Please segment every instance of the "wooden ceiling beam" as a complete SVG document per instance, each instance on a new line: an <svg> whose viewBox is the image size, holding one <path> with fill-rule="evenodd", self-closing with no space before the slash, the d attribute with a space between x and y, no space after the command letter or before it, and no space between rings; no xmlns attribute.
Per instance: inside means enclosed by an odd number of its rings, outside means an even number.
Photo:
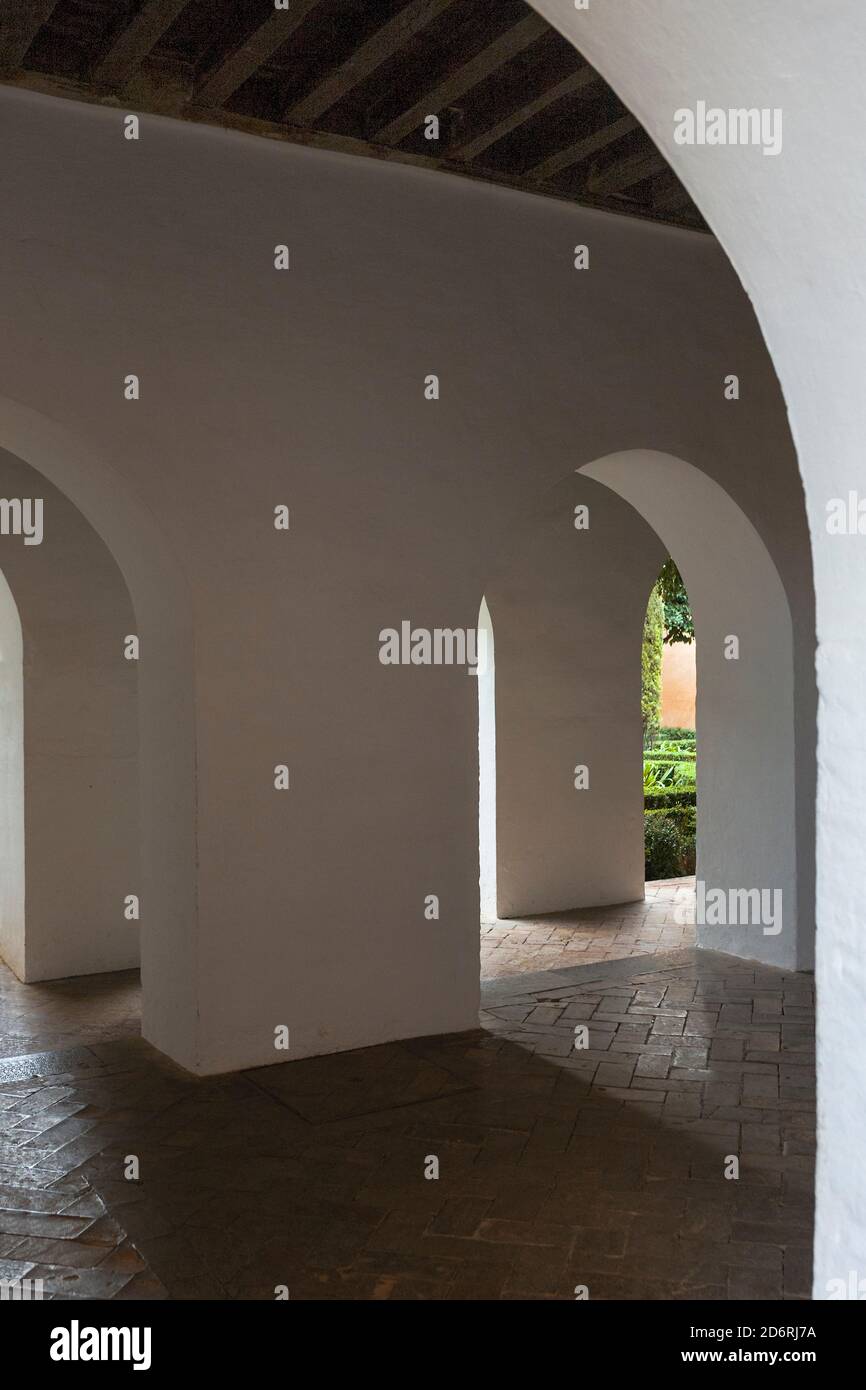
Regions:
<svg viewBox="0 0 866 1390"><path fill-rule="evenodd" d="M239 46L226 55L204 74L196 88L193 99L196 105L218 107L223 105L288 39L300 26L320 0L294 0L291 9L275 11Z"/></svg>
<svg viewBox="0 0 866 1390"><path fill-rule="evenodd" d="M321 80L306 96L287 108L283 118L288 122L304 126L309 125L339 102L344 96L383 64L414 36L452 5L456 0L412 0L364 43L343 63Z"/></svg>
<svg viewBox="0 0 866 1390"><path fill-rule="evenodd" d="M93 72L94 80L116 89L123 87L184 9L189 0L147 0L144 6L118 35Z"/></svg>
<svg viewBox="0 0 866 1390"><path fill-rule="evenodd" d="M600 152L622 137L638 129L638 122L630 115L626 115L584 138L560 149L526 171L526 176L541 182L548 181L564 170L580 162L589 156Z"/></svg>
<svg viewBox="0 0 866 1390"><path fill-rule="evenodd" d="M546 90L538 96L513 110L493 125L473 138L449 151L450 155L458 156L465 161L470 161L500 140L559 100L576 94L599 79L598 73L586 64L576 72Z"/></svg>
<svg viewBox="0 0 866 1390"><path fill-rule="evenodd" d="M608 168L590 177L586 184L587 190L596 196L610 196L632 186L653 175L665 171L669 166L656 150L650 153L641 153L621 159Z"/></svg>
<svg viewBox="0 0 866 1390"><path fill-rule="evenodd" d="M0 13L0 71L11 71L19 66L42 26L47 23L59 0L9 0Z"/></svg>
<svg viewBox="0 0 866 1390"><path fill-rule="evenodd" d="M489 76L549 31L549 25L533 12L501 35L470 60L429 90L411 106L378 130L374 138L386 144L397 145L422 124L427 114L436 114Z"/></svg>

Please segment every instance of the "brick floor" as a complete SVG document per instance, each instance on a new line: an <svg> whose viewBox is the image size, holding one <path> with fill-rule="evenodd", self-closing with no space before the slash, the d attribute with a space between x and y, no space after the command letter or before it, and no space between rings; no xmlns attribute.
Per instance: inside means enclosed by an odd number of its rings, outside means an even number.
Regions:
<svg viewBox="0 0 866 1390"><path fill-rule="evenodd" d="M209 1080L192 1079L138 1039L124 1037L65 1048L41 1048L0 1061L0 1278L43 1277L48 1297L272 1299L279 1284L295 1299L571 1299L585 1285L591 1299L805 1298L809 1295L814 1127L811 978L754 966L715 953L687 950L488 980L479 1030L295 1062ZM123 1177L127 1155L139 1156L140 1182ZM739 1160L739 1178L724 1177L731 1154ZM439 1177L424 1177L437 1159Z"/></svg>
<svg viewBox="0 0 866 1390"><path fill-rule="evenodd" d="M485 979L514 974L645 955L693 946L695 942L694 915L694 877L647 883L645 901L523 919L499 919L481 924L481 975Z"/></svg>
<svg viewBox="0 0 866 1390"><path fill-rule="evenodd" d="M84 1044L140 1035L140 986L138 970L99 974L43 983L22 985L0 958L0 1057L74 1047Z"/></svg>

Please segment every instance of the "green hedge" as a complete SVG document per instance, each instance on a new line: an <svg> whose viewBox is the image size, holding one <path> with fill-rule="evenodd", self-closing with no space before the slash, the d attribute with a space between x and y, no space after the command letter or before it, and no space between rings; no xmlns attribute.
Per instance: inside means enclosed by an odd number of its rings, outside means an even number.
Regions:
<svg viewBox="0 0 866 1390"><path fill-rule="evenodd" d="M695 870L696 809L690 805L666 809L650 810L645 815L645 870L647 880L671 878L693 874Z"/></svg>
<svg viewBox="0 0 866 1390"><path fill-rule="evenodd" d="M645 814L645 820L665 818L676 825L680 833L688 839L694 841L696 832L696 807L690 806L677 807L648 810Z"/></svg>
<svg viewBox="0 0 866 1390"><path fill-rule="evenodd" d="M647 880L673 878L681 875L682 853L681 837L675 824L665 816L645 818L645 876Z"/></svg>
<svg viewBox="0 0 866 1390"><path fill-rule="evenodd" d="M681 790L646 794L644 798L645 810L665 809L677 807L696 807L696 790Z"/></svg>

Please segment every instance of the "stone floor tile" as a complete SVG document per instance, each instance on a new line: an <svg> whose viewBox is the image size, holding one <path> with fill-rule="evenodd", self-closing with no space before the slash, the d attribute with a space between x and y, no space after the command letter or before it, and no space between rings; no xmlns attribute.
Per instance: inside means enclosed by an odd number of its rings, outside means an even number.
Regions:
<svg viewBox="0 0 866 1390"><path fill-rule="evenodd" d="M40 986L38 1015L6 1027L5 1003L26 987L6 982L0 990L0 1198L0 1270L41 1274L51 1299L273 1299L277 1284L289 1285L292 1300L574 1299L574 1284L589 1283L591 1298L805 1298L809 1294L814 1116L812 1093L811 981L662 939L669 928L652 923L688 885L649 885L653 908L638 903L524 925L518 976L506 973L507 940L517 924L493 923L484 940L503 965L484 984L482 1027L460 1035L419 1039L205 1080L190 1078L130 1034L130 979L121 976L117 1036L112 1038L109 976L89 992ZM123 1181L122 1158L131 1151L142 1157L142 1183ZM731 1152L741 1157L740 1181L724 1181L724 1159ZM590 1025L590 1052L574 1051L574 1027ZM440 1159L439 1179L424 1179L424 1160L433 1153Z"/></svg>

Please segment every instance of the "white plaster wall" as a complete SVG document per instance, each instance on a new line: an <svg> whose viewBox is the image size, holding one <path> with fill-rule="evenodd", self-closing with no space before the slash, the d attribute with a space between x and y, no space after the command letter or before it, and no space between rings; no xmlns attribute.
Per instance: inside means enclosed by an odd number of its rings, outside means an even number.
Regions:
<svg viewBox="0 0 866 1390"><path fill-rule="evenodd" d="M56 477L75 472L74 501L97 526L123 568L149 655L139 666L146 897L142 936L146 1036L200 1072L282 1060L272 1045L274 1026L290 1025L293 1057L474 1024L478 988L477 689L464 670L381 666L377 633L407 617L417 626L475 626L481 595L539 495L582 463L626 447L667 449L723 482L765 538L797 614L803 764L808 768L811 584L800 488L778 388L750 310L724 258L710 240L446 177L145 117L138 144L122 140L122 114L6 90L0 93L4 198L0 212L0 364L8 402L0 413L0 443ZM734 358L750 388L736 411L723 400L722 379ZM273 270L274 244L291 244L292 271ZM141 401L123 401L124 374L141 375ZM574 245L591 244L592 270L573 270ZM292 507L291 532L273 530L273 507ZM273 790L275 764L290 765L291 791ZM423 378L440 373L441 400L424 400ZM439 895L440 920L424 919L424 898Z"/></svg>
<svg viewBox="0 0 866 1390"><path fill-rule="evenodd" d="M506 918L642 899L645 891L640 683L641 640L648 595L666 555L658 537L629 505L582 475L571 475L547 493L527 518L520 544L511 548L495 581L488 587L496 623L498 912ZM589 528L575 530L575 506L589 508ZM575 788L575 769L586 767L589 786Z"/></svg>
<svg viewBox="0 0 866 1390"><path fill-rule="evenodd" d="M22 979L25 970L24 914L25 910L24 751L23 643L20 618L14 598L4 575L0 571L0 958Z"/></svg>
<svg viewBox="0 0 866 1390"><path fill-rule="evenodd" d="M33 981L133 967L139 963L138 924L124 919L124 896L140 890L140 857L136 665L123 657L124 637L137 629L125 582L105 545L67 498L34 469L0 450L0 497L42 499L44 536L40 544L28 546L19 535L0 536L0 562L20 613L23 630L23 707L12 706L2 718L3 741L19 741L24 728L24 778L16 804L12 786L2 814L26 825L25 914L17 929L19 943L7 959L22 979Z"/></svg>
<svg viewBox="0 0 866 1390"><path fill-rule="evenodd" d="M182 570L152 516L123 476L100 457L98 448L79 432L8 396L0 396L0 441L18 460L38 461L38 473L56 482L106 543L135 599L137 630L149 659L138 667L141 899L146 905L146 932L142 941L143 1027L150 1039L190 1069L197 1067L197 935L195 859L195 740L193 723L192 634L188 592Z"/></svg>
<svg viewBox="0 0 866 1390"><path fill-rule="evenodd" d="M569 0L533 0L534 6L560 28L610 81L676 168L725 248L753 302L785 393L805 487L813 546L818 634L819 738L818 742L817 935L819 1124L815 1296L825 1297L828 1281L862 1269L866 1243L866 1170L861 1159L866 1130L866 1076L860 1022L866 987L866 935L863 930L866 756L860 695L866 673L866 552L862 536L829 536L825 530L827 500L866 492L864 374L866 370L866 291L861 268L866 209L866 150L861 139L866 107L861 61L866 43L866 9L859 0L834 0L818 7L808 0L768 0L746 7L734 0L622 0L576 12ZM673 112L700 99L726 107L780 107L784 117L784 147L775 159L748 147L677 146L673 142ZM779 491L765 478L766 507L784 507Z"/></svg>

